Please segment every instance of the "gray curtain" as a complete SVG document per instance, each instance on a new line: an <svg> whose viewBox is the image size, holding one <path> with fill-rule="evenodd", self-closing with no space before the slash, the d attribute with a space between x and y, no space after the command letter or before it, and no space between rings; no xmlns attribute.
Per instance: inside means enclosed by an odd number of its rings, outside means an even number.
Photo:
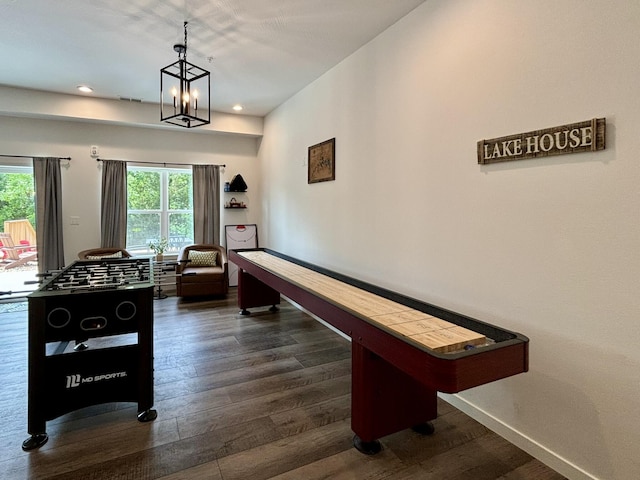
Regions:
<svg viewBox="0 0 640 480"><path fill-rule="evenodd" d="M36 196L36 234L38 254L38 269L40 273L60 269L64 266L63 226L62 207L61 174L59 158L45 157L47 158L33 158L34 181Z"/></svg>
<svg viewBox="0 0 640 480"><path fill-rule="evenodd" d="M220 245L220 189L219 166L215 165L192 165L193 191L194 233L194 243L216 244Z"/></svg>
<svg viewBox="0 0 640 480"><path fill-rule="evenodd" d="M102 174L101 213L101 247L125 248L126 244L127 218L127 165L125 161L104 160Z"/></svg>

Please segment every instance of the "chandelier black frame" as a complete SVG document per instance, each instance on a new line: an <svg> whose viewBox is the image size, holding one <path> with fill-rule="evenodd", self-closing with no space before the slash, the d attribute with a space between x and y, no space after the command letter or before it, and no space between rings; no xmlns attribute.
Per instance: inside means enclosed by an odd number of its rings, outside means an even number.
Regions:
<svg viewBox="0 0 640 480"><path fill-rule="evenodd" d="M175 44L173 48L178 54L178 61L161 69L160 87L161 121L187 128L202 126L210 123L210 72L195 65L187 62L187 22L184 21L184 44Z"/></svg>

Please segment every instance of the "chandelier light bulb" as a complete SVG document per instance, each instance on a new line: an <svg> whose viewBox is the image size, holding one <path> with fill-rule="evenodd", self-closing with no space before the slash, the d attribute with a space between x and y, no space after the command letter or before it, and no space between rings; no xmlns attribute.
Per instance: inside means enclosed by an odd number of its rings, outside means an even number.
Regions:
<svg viewBox="0 0 640 480"><path fill-rule="evenodd" d="M171 93L173 100L173 104L174 112L177 107L177 96L178 94L177 89L174 85L171 89Z"/></svg>

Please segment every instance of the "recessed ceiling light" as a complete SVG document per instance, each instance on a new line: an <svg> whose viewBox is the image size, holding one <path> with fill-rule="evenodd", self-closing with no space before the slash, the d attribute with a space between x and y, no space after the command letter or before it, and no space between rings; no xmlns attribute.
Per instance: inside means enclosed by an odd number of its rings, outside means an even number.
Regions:
<svg viewBox="0 0 640 480"><path fill-rule="evenodd" d="M84 93L92 93L93 91L93 89L87 86L83 85L76 86L78 90Z"/></svg>
<svg viewBox="0 0 640 480"><path fill-rule="evenodd" d="M243 110L243 106L238 104L237 104L232 107L234 111L238 111L238 112Z"/></svg>

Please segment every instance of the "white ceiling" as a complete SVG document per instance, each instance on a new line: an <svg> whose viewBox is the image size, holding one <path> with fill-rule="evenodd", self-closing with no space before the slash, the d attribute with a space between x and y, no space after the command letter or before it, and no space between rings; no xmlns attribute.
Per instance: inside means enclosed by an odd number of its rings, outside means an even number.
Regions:
<svg viewBox="0 0 640 480"><path fill-rule="evenodd" d="M160 69L178 60L172 46L183 38L183 21L188 21L188 61L211 71L212 109L229 113L236 102L245 106L244 114L263 116L407 14L426 0L0 0L0 84L77 95L76 85L87 84L94 89L93 95L108 98L126 97L154 103L159 103Z"/></svg>

